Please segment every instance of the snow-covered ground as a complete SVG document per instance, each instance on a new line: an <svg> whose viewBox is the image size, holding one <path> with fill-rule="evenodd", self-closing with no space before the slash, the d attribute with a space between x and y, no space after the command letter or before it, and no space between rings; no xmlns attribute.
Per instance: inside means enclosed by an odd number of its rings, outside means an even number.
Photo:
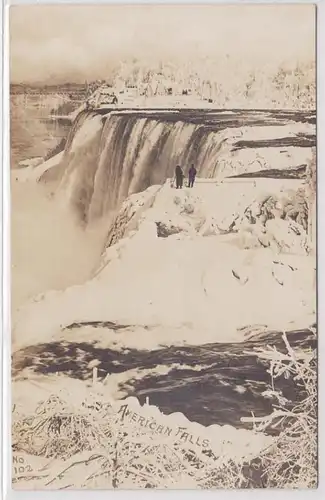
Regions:
<svg viewBox="0 0 325 500"><path fill-rule="evenodd" d="M280 254L277 246L256 244L252 234L257 225L242 221L238 232L225 234L238 213L242 218L246 208L265 194L284 194L289 188L296 189L301 181L259 180L232 181L219 184L201 181L192 189L175 190L168 181L162 188L153 188L131 198L129 217L125 216L125 203L121 210L124 215L124 222L116 221L116 229L122 238L104 252L96 274L88 281L60 291L50 291L22 306L14 320L13 340L15 348L32 343L52 340L62 335L62 329L73 323L83 323L95 321L110 321L118 324L138 326L139 330L135 343L142 346L141 332L145 326L159 327L153 342L157 344L182 340L193 344L211 341L234 340L239 330L246 325L262 324L271 329L287 329L295 325L306 327L311 324L315 308L315 293L313 287L314 259L305 254L303 237L296 235L282 219L274 219L267 222L267 234L292 248ZM152 206L141 213L135 223L133 213L147 201L149 195L152 199ZM133 214L133 224L124 235L123 225L128 224ZM171 333L178 329L177 338ZM159 238L159 227L162 234Z"/></svg>

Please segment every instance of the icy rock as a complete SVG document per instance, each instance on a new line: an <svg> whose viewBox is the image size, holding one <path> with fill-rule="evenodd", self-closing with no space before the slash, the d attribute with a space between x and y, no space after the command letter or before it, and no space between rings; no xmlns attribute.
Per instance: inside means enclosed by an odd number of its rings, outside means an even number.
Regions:
<svg viewBox="0 0 325 500"><path fill-rule="evenodd" d="M44 159L41 157L34 157L36 158L27 159L20 161L18 165L19 165L19 168L23 168L30 167L34 168L43 163Z"/></svg>
<svg viewBox="0 0 325 500"><path fill-rule="evenodd" d="M268 233L272 239L277 245L280 252L298 254L302 255L306 254L306 247L307 237L306 233L303 228L299 225L291 221L285 220L278 218L277 218L266 221L266 228Z"/></svg>
<svg viewBox="0 0 325 500"><path fill-rule="evenodd" d="M186 214L190 215L194 213L195 208L194 208L193 204L189 203L185 203L181 211L182 214Z"/></svg>

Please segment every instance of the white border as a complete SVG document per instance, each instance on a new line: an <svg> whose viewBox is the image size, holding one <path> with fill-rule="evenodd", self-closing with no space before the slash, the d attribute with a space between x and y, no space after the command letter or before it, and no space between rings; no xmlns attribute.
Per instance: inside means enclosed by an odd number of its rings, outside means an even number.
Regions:
<svg viewBox="0 0 325 500"><path fill-rule="evenodd" d="M10 187L9 162L9 58L8 39L8 6L16 4L91 4L106 4L110 3L129 4L145 3L192 4L222 3L243 4L280 3L278 4L304 3L317 5L317 87L318 91L317 112L317 124L318 192L318 287L319 375L319 486L317 490L299 491L273 490L239 490L228 492L221 489L215 492L219 497L228 499L239 498L244 499L254 497L274 498L279 499L302 498L306 499L315 498L325 498L325 488L324 451L325 443L323 430L325 414L324 407L323 386L322 382L325 378L325 365L321 362L325 356L323 333L322 328L325 312L322 308L322 301L324 282L325 278L321 258L325 249L325 225L322 215L325 210L325 174L324 170L325 148L325 110L324 106L325 84L325 50L324 46L325 38L325 0L313 1L306 0L265 2L256 0L250 1L245 0L229 2L216 1L212 2L179 0L154 1L146 0L134 0L107 2L98 0L93 2L82 0L77 1L55 0L50 1L36 0L34 2L27 0L14 1L2 0L0 14L2 24L5 28L4 38L1 40L3 77L1 81L2 95L1 111L3 131L1 147L2 157L1 200L3 200L1 213L2 217L1 252L2 260L2 302L0 310L3 316L2 326L3 338L2 348L3 371L0 376L2 387L1 416L2 453L0 461L2 476L2 488L3 498L12 499L42 499L45 495L57 499L62 498L74 500L95 498L105 498L112 493L126 499L130 492L124 491L66 491L62 492L52 491L38 491L20 492L11 490L10 465L10 360L10 300L9 296L10 282L10 199L8 195ZM174 496L199 499L206 495L211 495L214 490L203 492L179 490L175 491L160 491L132 490L132 494L136 497L151 494L162 496ZM5 6L3 10L3 1Z"/></svg>

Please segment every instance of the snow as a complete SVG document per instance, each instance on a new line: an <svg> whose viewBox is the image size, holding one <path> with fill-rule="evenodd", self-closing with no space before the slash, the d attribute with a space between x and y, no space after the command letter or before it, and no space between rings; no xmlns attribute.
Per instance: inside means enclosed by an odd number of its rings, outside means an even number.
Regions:
<svg viewBox="0 0 325 500"><path fill-rule="evenodd" d="M36 158L27 159L23 160L18 163L18 167L20 168L29 167L36 167L41 163L44 161L42 157L34 157Z"/></svg>
<svg viewBox="0 0 325 500"><path fill-rule="evenodd" d="M180 339L194 344L235 338L237 330L247 325L262 324L271 329L286 329L292 327L293 320L307 326L314 312L313 261L303 253L288 257L295 265L295 270L282 275L281 283L274 276L274 260L279 258L272 248L255 248L243 250L236 240L239 236L215 234L204 236L199 231L202 221L212 217L217 224L241 211L258 196L267 192L280 192L297 185L297 181L257 181L251 183L231 182L218 185L201 182L192 189L178 190L171 188L168 181L157 193L153 205L142 213L136 229L107 250L107 255L102 257L104 264L94 277L85 283L74 286L62 291L52 291L24 305L17 314L14 329L15 347L53 339L62 334L61 329L74 322L111 321L121 324L134 326L137 346L142 344L143 326L155 327L156 344L166 341L166 331L180 329ZM157 237L157 222L177 226L180 232L165 238ZM184 208L190 204L195 211L189 215Z"/></svg>
<svg viewBox="0 0 325 500"><path fill-rule="evenodd" d="M49 160L40 162L36 164L28 164L25 168L21 169L12 169L12 175L17 181L22 182L30 182L28 181L34 182L39 180L44 173L60 165L63 159L64 152L63 151L50 158Z"/></svg>

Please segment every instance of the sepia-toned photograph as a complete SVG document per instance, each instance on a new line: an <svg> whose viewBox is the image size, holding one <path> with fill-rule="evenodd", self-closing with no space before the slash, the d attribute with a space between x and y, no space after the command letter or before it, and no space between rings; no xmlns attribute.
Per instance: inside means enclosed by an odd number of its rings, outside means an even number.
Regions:
<svg viewBox="0 0 325 500"><path fill-rule="evenodd" d="M215 489L316 489L318 484L317 345L316 6L311 4L108 5L35 5L11 5L9 15L10 111L10 247L11 269L11 483L14 490Z"/></svg>

